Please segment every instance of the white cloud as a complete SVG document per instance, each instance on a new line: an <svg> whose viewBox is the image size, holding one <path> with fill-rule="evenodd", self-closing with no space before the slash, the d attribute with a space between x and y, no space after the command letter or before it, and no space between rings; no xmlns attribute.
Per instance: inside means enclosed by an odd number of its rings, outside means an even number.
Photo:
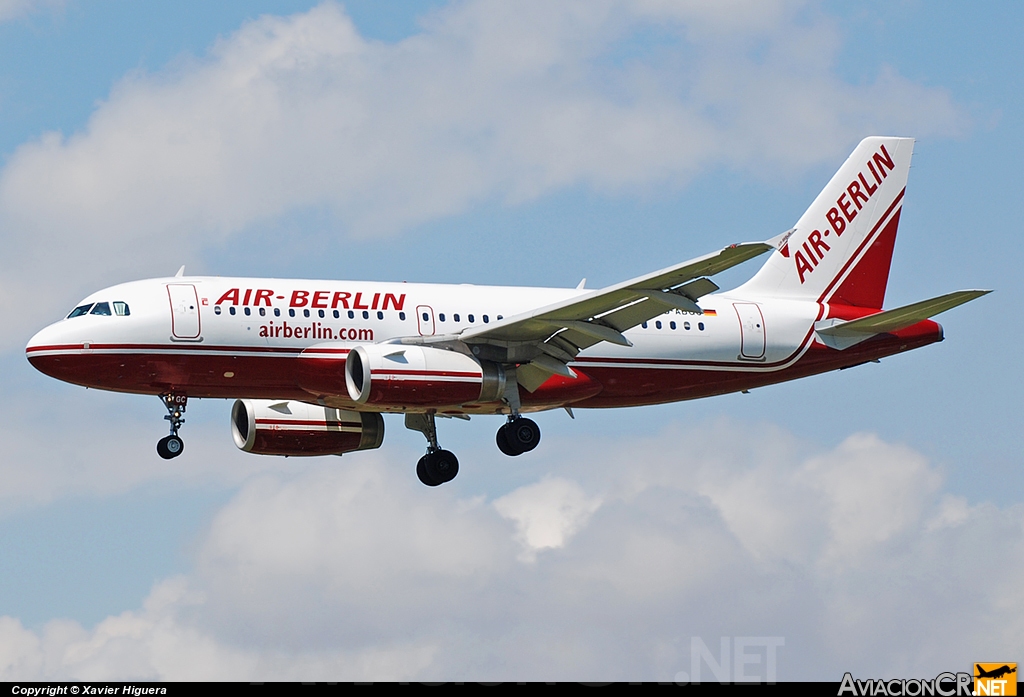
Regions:
<svg viewBox="0 0 1024 697"><path fill-rule="evenodd" d="M579 184L603 192L638 191L653 185L678 185L707 168L727 166L771 176L842 157L852 143L875 129L919 135L956 132L964 119L945 91L915 84L886 68L875 81L851 86L832 67L843 39L829 20L805 2L670 3L657 1L586 0L503 2L476 0L447 7L425 19L423 32L393 45L364 39L338 5L325 4L293 17L262 17L218 41L202 59L178 61L157 75L132 73L115 86L80 133L47 133L15 150L0 173L0 241L16 265L5 265L0 278L0 308L12 343L42 316L55 314L97 283L168 270L167 249L184 255L300 210L327 210L351 235L387 234L488 201L522 202ZM657 46L638 48L646 31L660 35Z"/></svg>
<svg viewBox="0 0 1024 697"><path fill-rule="evenodd" d="M60 8L65 4L64 0L0 0L0 22L22 17L29 14L34 10L40 7Z"/></svg>
<svg viewBox="0 0 1024 697"><path fill-rule="evenodd" d="M516 523L518 539L524 550L520 558L526 561L534 561L538 551L563 547L573 535L585 525L591 516L601 505L600 497L588 497L577 483L561 478L547 477L538 483L520 488L494 501L494 508L501 516Z"/></svg>
<svg viewBox="0 0 1024 697"><path fill-rule="evenodd" d="M198 544L194 572L158 583L143 607L105 620L92 629L57 620L36 633L11 618L0 619L0 679L299 679L334 680L670 679L690 669L690 637L697 636L715 650L719 636L780 636L787 642L779 651L779 679L837 679L846 669L866 678L930 676L1022 644L1024 598L1017 580L1024 569L1024 508L961 504L943 492L937 471L917 452L862 433L823 453L780 431L722 421L623 443L546 441L542 457L549 475L487 503L482 497L456 498L453 486L427 489L415 482L407 466L353 459L342 467L310 465L293 474L263 474L254 478L219 512Z"/></svg>

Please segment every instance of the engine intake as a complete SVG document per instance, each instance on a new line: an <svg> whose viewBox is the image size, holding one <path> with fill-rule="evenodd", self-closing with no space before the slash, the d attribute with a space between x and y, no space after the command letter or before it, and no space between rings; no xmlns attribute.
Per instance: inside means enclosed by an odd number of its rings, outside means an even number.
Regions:
<svg viewBox="0 0 1024 697"><path fill-rule="evenodd" d="M237 448L254 454L295 456L338 455L348 452L379 448L384 440L384 423L381 414L340 410L293 401L253 400L237 400L232 407L231 420L232 435Z"/></svg>
<svg viewBox="0 0 1024 697"><path fill-rule="evenodd" d="M482 362L471 356L454 351L429 347L388 344L376 344L354 347L348 354L345 366L345 380L349 397L357 403L378 406L457 406L469 403L486 403L499 401L504 390L505 376L501 366L488 362Z"/></svg>

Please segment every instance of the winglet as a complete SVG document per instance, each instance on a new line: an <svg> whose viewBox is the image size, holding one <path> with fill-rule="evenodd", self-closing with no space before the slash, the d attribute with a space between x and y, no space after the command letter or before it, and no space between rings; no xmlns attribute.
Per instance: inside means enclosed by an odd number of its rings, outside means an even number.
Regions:
<svg viewBox="0 0 1024 697"><path fill-rule="evenodd" d="M176 279L184 276L185 269L185 265L182 265L179 269L175 275Z"/></svg>

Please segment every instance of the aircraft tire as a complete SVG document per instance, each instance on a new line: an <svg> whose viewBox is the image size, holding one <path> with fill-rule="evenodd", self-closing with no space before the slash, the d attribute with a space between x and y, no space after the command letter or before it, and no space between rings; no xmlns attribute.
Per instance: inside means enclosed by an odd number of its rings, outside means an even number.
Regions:
<svg viewBox="0 0 1024 697"><path fill-rule="evenodd" d="M424 469L429 478L439 483L445 483L450 481L457 476L459 469L459 464L455 455L449 451L445 450L439 450L425 456Z"/></svg>
<svg viewBox="0 0 1024 697"><path fill-rule="evenodd" d="M508 440L507 434L508 424L503 424L498 430L496 434L496 442L497 446L502 453L508 456L516 456L522 453L521 451L514 449Z"/></svg>
<svg viewBox="0 0 1024 697"><path fill-rule="evenodd" d="M157 451L160 457L167 460L172 459L180 455L183 451L184 445L182 439L176 436L169 435L159 440L157 444Z"/></svg>
<svg viewBox="0 0 1024 697"><path fill-rule="evenodd" d="M437 481L430 476L426 468L426 461L429 455L422 456L416 465L416 472L419 479L424 485L432 487L440 485L443 482Z"/></svg>
<svg viewBox="0 0 1024 697"><path fill-rule="evenodd" d="M519 454L531 451L539 444L541 435L539 427L535 422L530 419L519 417L506 425L506 439L511 449L517 450Z"/></svg>

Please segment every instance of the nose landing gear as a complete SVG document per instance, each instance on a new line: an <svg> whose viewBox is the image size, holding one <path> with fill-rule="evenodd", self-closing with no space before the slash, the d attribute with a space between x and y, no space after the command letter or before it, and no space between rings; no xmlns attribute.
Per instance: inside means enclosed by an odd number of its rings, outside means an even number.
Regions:
<svg viewBox="0 0 1024 697"><path fill-rule="evenodd" d="M187 401L187 395L173 393L161 395L161 399L169 414L163 418L170 422L170 434L157 442L157 452L162 459L173 459L183 452L184 445L182 440L178 435L178 430L184 422L183 415L186 409Z"/></svg>

